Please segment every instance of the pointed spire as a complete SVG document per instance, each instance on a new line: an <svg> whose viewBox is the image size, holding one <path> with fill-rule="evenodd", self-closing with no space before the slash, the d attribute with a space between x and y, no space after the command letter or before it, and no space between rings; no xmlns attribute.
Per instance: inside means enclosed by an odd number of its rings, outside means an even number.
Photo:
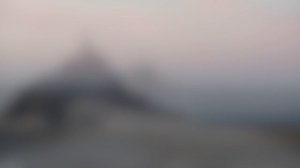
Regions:
<svg viewBox="0 0 300 168"><path fill-rule="evenodd" d="M79 45L80 45L79 48L80 49L79 54L80 54L79 57L86 57L86 60L88 60L92 61L97 59L97 55L94 49L92 41L90 37L90 36L85 35L82 39L79 40L81 41Z"/></svg>
<svg viewBox="0 0 300 168"><path fill-rule="evenodd" d="M81 36L77 52L76 51L75 56L65 68L63 73L63 77L67 80L71 81L75 84L75 83L79 84L86 83L84 84L93 83L107 83L107 82L112 75L111 69L110 69L105 61L99 57L99 55L96 49L93 44L93 42L91 38L89 38L93 36L89 36L85 35L86 36Z"/></svg>

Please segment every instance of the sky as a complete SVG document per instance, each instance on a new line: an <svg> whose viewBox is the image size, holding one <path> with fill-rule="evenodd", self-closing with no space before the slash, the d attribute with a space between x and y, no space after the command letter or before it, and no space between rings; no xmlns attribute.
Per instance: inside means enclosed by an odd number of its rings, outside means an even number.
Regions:
<svg viewBox="0 0 300 168"><path fill-rule="evenodd" d="M1 41L6 57L1 61L4 67L20 67L43 68L45 64L52 66L65 58L68 52L72 52L72 47L76 46L84 31L90 31L97 46L111 55L108 57L121 68L127 68L145 59L150 62L154 62L168 73L177 73L190 74L189 71L207 71L203 75L211 74L211 77L221 78L229 73L242 73L237 75L256 75L270 72L270 77L278 75L283 78L287 78L297 70L300 50L298 46L300 39L299 2L294 0L227 0L223 1L193 0L178 0L174 1L164 0L144 0L140 1L134 0L91 0L87 1L79 0L72 1L68 0L38 0L10 0L2 2ZM191 78L196 78L198 74L192 74Z"/></svg>
<svg viewBox="0 0 300 168"><path fill-rule="evenodd" d="M300 47L300 1L296 0L144 0L33 0L2 0L0 8L0 42L1 46L0 65L0 75L4 76L9 81L28 79L40 74L56 69L75 53L83 36L90 36L99 52L121 73L132 73L145 64L155 70L156 75L170 83L189 88L194 88L206 86L245 89L267 90L271 88L285 90L300 91Z"/></svg>

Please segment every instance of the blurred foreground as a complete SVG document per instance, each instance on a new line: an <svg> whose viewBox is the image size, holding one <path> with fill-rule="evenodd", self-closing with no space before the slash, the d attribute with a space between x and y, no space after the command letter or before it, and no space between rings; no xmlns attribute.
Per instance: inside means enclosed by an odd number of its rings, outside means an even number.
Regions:
<svg viewBox="0 0 300 168"><path fill-rule="evenodd" d="M40 167L47 168L88 168L105 167L109 168L126 167L146 167L169 168L197 168L201 167L224 168L246 168L250 167L261 168L283 168L296 168L300 166L299 156L299 152L288 143L273 135L269 135L254 129L239 128L227 126L213 126L194 124L186 121L171 117L140 115L132 114L124 109L120 109L114 108L115 113L112 115L107 115L105 119L100 122L96 119L92 122L81 127L71 126L58 134L54 135L44 135L43 138L34 139L25 142L20 139L17 140L17 146L6 146L6 150L1 150L0 168L36 168Z"/></svg>

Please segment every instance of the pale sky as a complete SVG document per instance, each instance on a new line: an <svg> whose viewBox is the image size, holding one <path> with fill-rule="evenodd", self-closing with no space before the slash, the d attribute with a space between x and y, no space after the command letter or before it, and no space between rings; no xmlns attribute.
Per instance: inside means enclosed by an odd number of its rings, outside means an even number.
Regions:
<svg viewBox="0 0 300 168"><path fill-rule="evenodd" d="M186 84L201 82L199 83L255 85L264 86L268 83L290 86L290 84L300 86L299 66L300 62L300 3L296 0L168 0L74 0L2 0L0 21L1 49L1 74L15 74L16 78L53 69L71 55L85 31L89 31L97 46L114 65L118 70L131 71L137 63L149 61L163 75L167 76L169 80L177 80Z"/></svg>

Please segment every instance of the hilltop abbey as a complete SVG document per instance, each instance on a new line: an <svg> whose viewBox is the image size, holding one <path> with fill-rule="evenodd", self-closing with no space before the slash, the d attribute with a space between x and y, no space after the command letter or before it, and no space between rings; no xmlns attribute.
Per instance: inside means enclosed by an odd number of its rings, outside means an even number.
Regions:
<svg viewBox="0 0 300 168"><path fill-rule="evenodd" d="M136 108L145 107L146 104L142 98L127 91L125 86L119 80L114 73L104 61L100 59L90 43L91 42L84 40L78 53L74 55L74 59L64 67L62 71L53 76L47 78L36 85L24 90L17 98L7 116L8 123L13 124L16 130L20 128L29 130L37 128L43 130L44 128L51 129L60 129L67 125L69 119L72 115L72 112L68 112L68 108L72 103L77 105L78 108L84 101L96 102L97 105L105 103L117 106ZM101 109L97 109L98 114L102 112Z"/></svg>

